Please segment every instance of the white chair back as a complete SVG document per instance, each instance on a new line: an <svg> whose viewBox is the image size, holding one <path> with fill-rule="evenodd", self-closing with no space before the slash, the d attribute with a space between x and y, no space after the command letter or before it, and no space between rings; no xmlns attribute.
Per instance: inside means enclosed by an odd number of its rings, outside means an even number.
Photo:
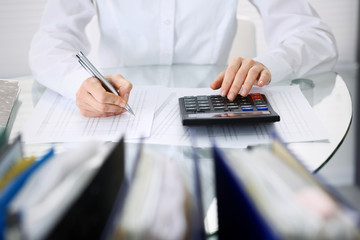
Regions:
<svg viewBox="0 0 360 240"><path fill-rule="evenodd" d="M256 57L256 33L255 24L249 19L245 17L239 16L237 18L237 31L230 52L228 60L229 61L235 57L252 58Z"/></svg>

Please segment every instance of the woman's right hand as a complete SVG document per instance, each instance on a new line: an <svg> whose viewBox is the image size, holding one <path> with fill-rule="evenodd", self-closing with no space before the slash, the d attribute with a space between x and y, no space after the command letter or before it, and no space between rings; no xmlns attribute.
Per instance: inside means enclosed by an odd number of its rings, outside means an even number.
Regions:
<svg viewBox="0 0 360 240"><path fill-rule="evenodd" d="M120 96L119 96L107 91L106 90L98 79L94 77L90 77L83 82L76 94L76 104L80 110L81 114L87 117L104 117L116 115L120 114L126 111L124 108L129 98L129 95L132 88L132 84L125 79L122 75L118 74L113 74L111 75L104 76L114 87L118 91Z"/></svg>

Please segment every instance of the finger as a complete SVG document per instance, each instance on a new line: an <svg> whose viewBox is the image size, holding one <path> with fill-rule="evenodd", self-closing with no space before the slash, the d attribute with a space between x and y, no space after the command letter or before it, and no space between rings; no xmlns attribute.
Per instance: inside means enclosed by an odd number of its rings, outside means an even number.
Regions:
<svg viewBox="0 0 360 240"><path fill-rule="evenodd" d="M228 93L236 74L240 67L242 63L242 58L238 57L240 58L235 58L230 62L228 67L225 72L224 79L222 83L221 88L220 94L224 97L227 96Z"/></svg>
<svg viewBox="0 0 360 240"><path fill-rule="evenodd" d="M85 81L84 82L81 87L84 91L88 92L95 98L98 103L109 104L117 105L118 106L123 107L127 104L126 103L122 98L117 95L114 94L106 91L106 90L102 85L100 81L96 78L92 77L93 78L89 78Z"/></svg>
<svg viewBox="0 0 360 240"><path fill-rule="evenodd" d="M103 112L99 111L92 106L86 103L82 103L78 105L81 113L85 116L92 117L104 117L118 115L123 113L127 111L123 108L119 109L119 111L117 111L111 112L113 111L107 112ZM87 114L84 114L85 113Z"/></svg>
<svg viewBox="0 0 360 240"><path fill-rule="evenodd" d="M258 81L258 85L259 87L263 87L265 85L270 84L271 80L271 74L269 70L265 68L260 74L259 80Z"/></svg>
<svg viewBox="0 0 360 240"><path fill-rule="evenodd" d="M89 78L82 84L76 96L77 105L81 108L85 108L89 110L95 111L99 113L106 112L118 112L122 110L120 109L126 106L125 102L118 96L108 92L104 89L99 81L95 78ZM120 102L120 104L112 104L112 102ZM116 100L108 100L113 98Z"/></svg>
<svg viewBox="0 0 360 240"><path fill-rule="evenodd" d="M98 113L82 109L80 109L81 114L86 117L107 117L117 115L117 113Z"/></svg>
<svg viewBox="0 0 360 240"><path fill-rule="evenodd" d="M99 95L98 93L96 96L92 95L93 97L94 98L90 98L90 100L89 104L95 108L98 112L120 112L126 105L125 101L119 96L116 95L108 92L104 92L106 93ZM114 103L116 104L111 104Z"/></svg>
<svg viewBox="0 0 360 240"><path fill-rule="evenodd" d="M233 101L236 97L240 90L242 88L249 71L251 68L255 63L256 62L251 59L244 59L241 66L236 75L231 87L229 91L228 98L231 101ZM247 95L246 93L245 97Z"/></svg>
<svg viewBox="0 0 360 240"><path fill-rule="evenodd" d="M225 72L226 71L221 71L223 72L220 72L218 76L215 79L210 85L210 87L214 90L215 90L220 88L224 78Z"/></svg>
<svg viewBox="0 0 360 240"><path fill-rule="evenodd" d="M83 94L78 94L77 97L76 103L79 108L79 109L93 112L99 116L103 114L111 114L111 113L115 114L119 114L123 111L122 107L116 105L103 103L99 103L90 93L86 92Z"/></svg>
<svg viewBox="0 0 360 240"><path fill-rule="evenodd" d="M125 107L126 103L126 101L122 98L121 97L110 92L107 92L102 86L100 87L93 88L88 90L89 93L93 96L97 103L111 105L119 107Z"/></svg>
<svg viewBox="0 0 360 240"><path fill-rule="evenodd" d="M108 75L107 77L111 83L118 91L120 96L126 101L127 101L131 90L132 90L133 85L122 76L123 75L118 74Z"/></svg>
<svg viewBox="0 0 360 240"><path fill-rule="evenodd" d="M247 96L251 89L254 84L259 77L260 74L262 69L259 65L253 65L249 70L245 80L242 87L241 92L240 94L244 97Z"/></svg>

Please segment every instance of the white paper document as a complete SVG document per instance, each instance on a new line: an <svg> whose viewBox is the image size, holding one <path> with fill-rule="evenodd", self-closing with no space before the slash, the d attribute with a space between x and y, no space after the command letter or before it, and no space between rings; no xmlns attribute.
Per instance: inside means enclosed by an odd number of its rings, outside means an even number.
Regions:
<svg viewBox="0 0 360 240"><path fill-rule="evenodd" d="M280 116L280 122L272 123L251 124L243 125L228 124L203 126L194 126L188 127L182 125L181 120L178 98L184 96L218 94L220 93L207 88L178 89L163 89L164 93L159 98L164 103L158 105L153 124L151 135L146 141L148 143L174 145L192 145L190 137L190 130L196 135L197 146L202 147L206 147L211 146L211 140L214 139L219 147L227 147L232 148L245 147L249 145L253 145L269 143L271 139L271 133L274 132L280 136L284 142L295 142L312 141L328 139L328 133L319 120L311 107L301 92L298 86L253 88L251 92L257 92L264 93L267 97L273 108Z"/></svg>
<svg viewBox="0 0 360 240"><path fill-rule="evenodd" d="M190 134L196 135L196 144L200 147L208 147L212 145L211 141L215 140L219 147L236 148L269 143L271 139L271 133L275 132L284 142L298 142L324 140L328 139L328 133L301 92L298 86L276 86L260 88L254 86L251 92L259 92L265 94L273 108L280 116L280 122L239 125L229 124L202 126L182 126L178 98L183 96L200 95L209 95L219 94L219 91L214 91L209 88L176 88L154 87L142 87L134 88L130 95L129 103L135 112L136 118L127 113L116 116L99 118L88 118L81 115L74 101L65 98L49 90L45 92L35 109L32 116L26 125L23 133L25 142L32 143L57 142L75 142L88 140L92 138L105 141L117 141L124 133L128 142L138 142L140 137L145 137L145 143L173 145L192 145Z"/></svg>
<svg viewBox="0 0 360 240"><path fill-rule="evenodd" d="M46 90L34 110L31 117L25 126L23 133L24 141L28 143L65 142L72 142L87 141L91 139L106 141L118 141L121 136L125 134L126 139L145 137L149 137L151 132L152 123L157 102L157 96L156 94L158 87L134 87L130 95L129 104L132 108L136 116L133 116L127 112L117 116L93 118L84 117L80 112L74 101L64 97L50 90Z"/></svg>

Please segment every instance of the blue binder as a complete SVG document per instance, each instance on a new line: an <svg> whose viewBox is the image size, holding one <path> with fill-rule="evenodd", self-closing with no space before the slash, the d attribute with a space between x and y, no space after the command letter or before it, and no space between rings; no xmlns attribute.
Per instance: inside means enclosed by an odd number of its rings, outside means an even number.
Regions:
<svg viewBox="0 0 360 240"><path fill-rule="evenodd" d="M255 207L252 201L248 196L244 187L227 163L225 157L221 151L215 145L213 149L215 165L214 163L215 170L216 190L218 210L219 239L259 239L278 240L282 239L266 222Z"/></svg>
<svg viewBox="0 0 360 240"><path fill-rule="evenodd" d="M16 178L8 184L5 188L0 194L0 239L4 239L5 235L6 222L7 210L8 205L21 189L22 187L26 182L29 177L39 168L54 155L54 149L50 149L46 154L37 161L29 167Z"/></svg>

